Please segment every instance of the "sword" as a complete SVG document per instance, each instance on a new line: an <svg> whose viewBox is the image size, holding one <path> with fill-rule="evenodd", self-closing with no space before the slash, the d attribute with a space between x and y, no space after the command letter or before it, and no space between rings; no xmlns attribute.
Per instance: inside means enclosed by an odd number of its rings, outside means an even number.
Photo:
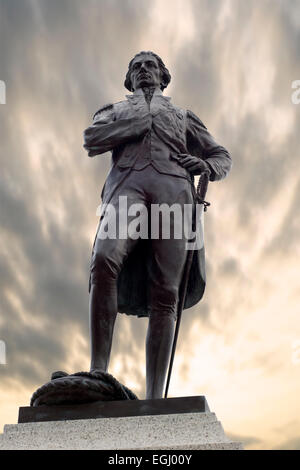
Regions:
<svg viewBox="0 0 300 470"><path fill-rule="evenodd" d="M189 277L191 267L193 258L194 250L189 250L185 266L182 285L181 287L182 291L178 304L178 309L176 327L173 342L169 366L164 398L167 398L169 386L172 370L176 348L178 337L182 313L184 307L186 296ZM210 170L208 168L201 173L197 187L196 194L196 204L203 204L203 209L206 213L208 205L210 207L210 203L205 200L205 198L208 186L210 174Z"/></svg>

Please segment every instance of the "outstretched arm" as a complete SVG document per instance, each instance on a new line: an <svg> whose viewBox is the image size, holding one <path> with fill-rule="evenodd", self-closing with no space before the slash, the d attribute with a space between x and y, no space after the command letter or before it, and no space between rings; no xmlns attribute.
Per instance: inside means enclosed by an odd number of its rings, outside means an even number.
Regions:
<svg viewBox="0 0 300 470"><path fill-rule="evenodd" d="M88 156L92 157L96 155L101 154L114 149L116 147L132 140L140 138L143 135L151 128L151 117L150 113L140 116L136 116L126 119L116 120L116 117L113 104L109 106L101 109L95 115L93 125L87 128L84 132L84 147L88 152Z"/></svg>

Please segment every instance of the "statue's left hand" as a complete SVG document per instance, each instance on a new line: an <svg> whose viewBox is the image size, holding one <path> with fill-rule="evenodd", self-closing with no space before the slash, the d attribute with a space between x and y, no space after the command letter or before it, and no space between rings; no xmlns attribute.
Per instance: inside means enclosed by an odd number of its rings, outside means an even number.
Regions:
<svg viewBox="0 0 300 470"><path fill-rule="evenodd" d="M194 175L201 174L201 173L209 168L206 162L203 160L197 157L187 154L178 154L178 162L191 173L196 174Z"/></svg>

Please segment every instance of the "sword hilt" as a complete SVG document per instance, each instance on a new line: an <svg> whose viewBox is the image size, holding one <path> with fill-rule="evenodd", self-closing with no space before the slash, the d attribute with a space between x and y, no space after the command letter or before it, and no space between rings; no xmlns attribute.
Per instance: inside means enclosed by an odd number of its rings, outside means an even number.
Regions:
<svg viewBox="0 0 300 470"><path fill-rule="evenodd" d="M207 201L205 201L205 198L208 186L210 174L211 174L211 172L208 168L201 173L201 174L198 182L196 194L197 202L204 205L204 209L205 213L207 211L207 207L211 204Z"/></svg>

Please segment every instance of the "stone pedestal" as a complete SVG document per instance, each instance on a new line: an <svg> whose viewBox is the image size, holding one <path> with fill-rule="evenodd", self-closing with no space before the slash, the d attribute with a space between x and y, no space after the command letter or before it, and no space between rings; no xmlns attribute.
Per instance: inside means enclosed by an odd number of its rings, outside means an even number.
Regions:
<svg viewBox="0 0 300 470"><path fill-rule="evenodd" d="M209 411L204 397L184 397L164 400L141 400L133 402L108 402L99 402L89 406L88 414L95 406L95 418L69 419L69 409L67 420L63 420L63 407L54 407L59 409L58 415L52 407L39 407L29 409L32 414L19 411L21 419L29 422L24 422L14 425L5 425L4 434L0 435L0 449L50 449L127 450L209 450L213 449L226 450L243 450L243 445L238 442L232 442L226 437L222 425L217 419L215 413ZM202 403L202 411L195 411L192 405L198 403ZM126 416L103 417L103 415L112 413ZM51 421L50 412L55 416L59 416L56 421ZM75 412L84 414L78 405ZM36 422L32 422L36 411ZM135 406L138 414L134 415ZM191 410L189 411L189 401Z"/></svg>

